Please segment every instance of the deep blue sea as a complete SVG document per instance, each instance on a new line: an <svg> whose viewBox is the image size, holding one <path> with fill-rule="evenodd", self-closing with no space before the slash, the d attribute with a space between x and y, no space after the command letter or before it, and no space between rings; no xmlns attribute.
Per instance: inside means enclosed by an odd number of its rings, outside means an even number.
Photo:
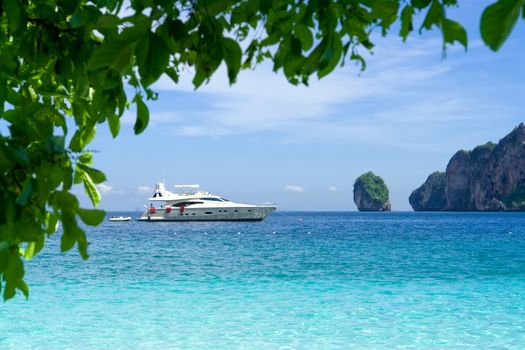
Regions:
<svg viewBox="0 0 525 350"><path fill-rule="evenodd" d="M59 235L54 236L41 254L27 264L26 278L31 294L27 301L21 296L0 305L0 349L394 349L525 349L525 213L426 213L276 212L260 223L193 223L105 222L99 227L87 229L90 242L90 260L82 261L76 250L63 254L59 252Z"/></svg>

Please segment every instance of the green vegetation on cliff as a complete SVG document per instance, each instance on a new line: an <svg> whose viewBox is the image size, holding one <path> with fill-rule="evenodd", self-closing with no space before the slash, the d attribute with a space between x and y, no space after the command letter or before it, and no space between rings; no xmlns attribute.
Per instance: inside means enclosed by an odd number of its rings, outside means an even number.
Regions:
<svg viewBox="0 0 525 350"><path fill-rule="evenodd" d="M493 151L497 145L497 144L492 142L488 142L485 144L476 146L473 150L469 152L471 162L476 162L480 161L483 157L484 156L490 156Z"/></svg>
<svg viewBox="0 0 525 350"><path fill-rule="evenodd" d="M356 181L356 184L361 183L363 187L368 194L372 200L377 201L383 203L389 201L389 192L384 180L370 171L360 176Z"/></svg>
<svg viewBox="0 0 525 350"><path fill-rule="evenodd" d="M513 208L522 210L525 209L525 185L522 185L518 187L517 186L516 190L502 197L501 200L507 207L508 208Z"/></svg>

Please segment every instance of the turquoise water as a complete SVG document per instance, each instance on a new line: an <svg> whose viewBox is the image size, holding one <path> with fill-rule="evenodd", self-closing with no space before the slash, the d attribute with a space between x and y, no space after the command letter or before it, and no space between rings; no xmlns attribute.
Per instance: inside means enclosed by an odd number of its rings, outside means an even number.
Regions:
<svg viewBox="0 0 525 350"><path fill-rule="evenodd" d="M27 280L32 288L29 301L19 297L0 306L0 349L50 349L133 348L156 349L277 349L388 349L397 348L432 349L523 349L525 345L525 213L350 213L276 212L261 223L152 223L142 222L106 223L89 231L91 259L83 263L77 253L60 254L57 236L36 259L28 263Z"/></svg>

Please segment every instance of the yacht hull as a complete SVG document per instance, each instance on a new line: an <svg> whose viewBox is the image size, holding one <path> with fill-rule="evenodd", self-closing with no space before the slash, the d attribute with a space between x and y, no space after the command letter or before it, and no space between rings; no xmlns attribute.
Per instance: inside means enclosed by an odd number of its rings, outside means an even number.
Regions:
<svg viewBox="0 0 525 350"><path fill-rule="evenodd" d="M265 219L268 214L275 210L275 207L269 206L254 206L250 207L235 207L199 208L193 208L189 207L182 210L179 208L173 208L168 211L164 208L157 208L153 213L148 210L146 210L138 220L139 221L159 222L174 221L261 221Z"/></svg>

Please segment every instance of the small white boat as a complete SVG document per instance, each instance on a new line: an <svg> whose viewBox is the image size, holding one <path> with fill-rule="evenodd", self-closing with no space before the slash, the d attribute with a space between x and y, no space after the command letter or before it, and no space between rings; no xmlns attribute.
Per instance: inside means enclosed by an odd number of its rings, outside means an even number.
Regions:
<svg viewBox="0 0 525 350"><path fill-rule="evenodd" d="M109 221L130 221L132 218L128 216L129 217L117 216L111 216L109 219Z"/></svg>
<svg viewBox="0 0 525 350"><path fill-rule="evenodd" d="M178 189L186 189L176 194L165 189L164 184L160 183L156 185L153 195L149 200L152 203L146 209L138 221L260 221L266 219L264 218L277 208L273 205L254 205L238 203L228 200L220 196L210 194L209 192L199 190L199 185L174 185ZM155 207L153 203L158 203Z"/></svg>

